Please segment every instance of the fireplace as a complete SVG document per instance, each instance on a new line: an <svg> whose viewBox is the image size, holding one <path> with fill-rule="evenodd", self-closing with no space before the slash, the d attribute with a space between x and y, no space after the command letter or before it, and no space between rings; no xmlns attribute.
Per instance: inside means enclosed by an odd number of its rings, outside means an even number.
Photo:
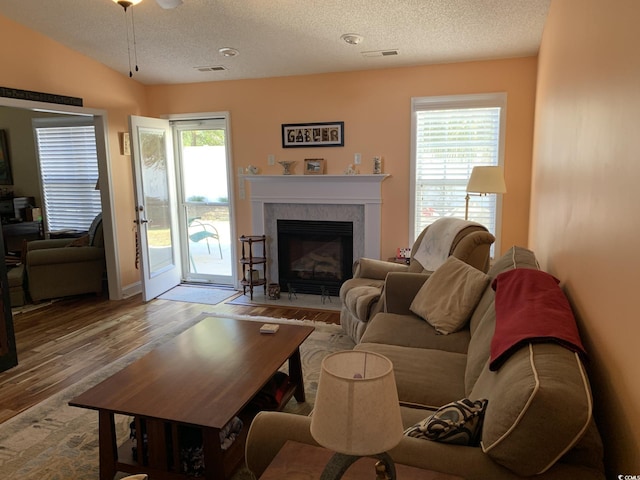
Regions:
<svg viewBox="0 0 640 480"><path fill-rule="evenodd" d="M353 258L353 222L342 221L289 220L277 219L277 238L279 282L282 291L289 291L290 285L296 292L318 294L323 293L337 297L342 282L351 277Z"/></svg>
<svg viewBox="0 0 640 480"><path fill-rule="evenodd" d="M382 199L381 184L389 175L243 175L242 179L251 184L250 195L252 210L252 231L257 234L264 233L267 239L266 252L270 261L267 265L267 278L271 281L287 285L279 270L279 243L277 229L277 220L295 220L341 222L348 222L352 224L352 235L351 256L353 260L363 257L379 259L381 247L381 215ZM351 278L352 262L343 256L345 264L350 263L343 273L345 279ZM243 196L244 181L239 194ZM338 293L334 287L333 292Z"/></svg>

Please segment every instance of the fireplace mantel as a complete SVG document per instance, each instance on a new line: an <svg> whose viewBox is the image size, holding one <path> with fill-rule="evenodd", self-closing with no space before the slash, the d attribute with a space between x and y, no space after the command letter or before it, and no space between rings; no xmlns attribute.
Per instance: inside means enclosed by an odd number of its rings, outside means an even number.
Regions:
<svg viewBox="0 0 640 480"><path fill-rule="evenodd" d="M368 258L380 259L381 209L382 199L381 184L389 175L244 175L243 178L251 184L250 195L252 210L252 227L254 234L265 232L265 204L284 204L359 205L364 206L364 247L354 248L354 252L360 251Z"/></svg>

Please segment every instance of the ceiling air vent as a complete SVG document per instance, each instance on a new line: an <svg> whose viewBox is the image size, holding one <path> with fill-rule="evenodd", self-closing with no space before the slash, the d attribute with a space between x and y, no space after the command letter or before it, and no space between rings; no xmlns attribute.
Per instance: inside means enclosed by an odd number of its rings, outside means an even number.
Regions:
<svg viewBox="0 0 640 480"><path fill-rule="evenodd" d="M214 72L221 71L226 71L227 69L226 67L222 66L201 66L197 67L193 67L197 70L201 72L205 72L216 71Z"/></svg>
<svg viewBox="0 0 640 480"><path fill-rule="evenodd" d="M361 53L365 57L376 57L395 56L399 55L399 53L397 49L389 49L389 50L367 51Z"/></svg>

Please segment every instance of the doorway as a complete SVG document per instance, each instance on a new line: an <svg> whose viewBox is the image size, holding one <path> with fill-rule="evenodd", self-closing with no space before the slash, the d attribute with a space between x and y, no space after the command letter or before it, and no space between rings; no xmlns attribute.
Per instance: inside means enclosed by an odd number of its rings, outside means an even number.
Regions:
<svg viewBox="0 0 640 480"><path fill-rule="evenodd" d="M180 234L182 258L182 277L185 282L193 282L232 286L234 282L233 241L231 220L232 216L230 198L231 184L229 176L230 164L226 118L200 120L175 120L171 122L173 130L177 173L180 228Z"/></svg>

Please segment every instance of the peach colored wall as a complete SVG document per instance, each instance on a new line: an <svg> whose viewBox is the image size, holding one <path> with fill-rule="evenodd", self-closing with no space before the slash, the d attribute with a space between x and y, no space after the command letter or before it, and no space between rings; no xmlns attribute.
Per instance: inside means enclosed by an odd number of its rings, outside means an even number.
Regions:
<svg viewBox="0 0 640 480"><path fill-rule="evenodd" d="M503 251L514 244L527 245L529 194L537 58L531 57L508 60L465 63L318 75L166 86L151 86L147 88L151 115L219 111L231 111L232 151L236 173L238 166L257 165L263 174L281 174L281 166L267 166L267 154L276 154L276 160L297 160L296 173L300 173L303 158L326 158L328 174L341 174L357 152L362 154L361 173L371 173L373 155L383 155L384 172L392 175L383 184L381 256L385 258L394 254L396 247L408 245L409 217L409 187L411 136L411 97L496 92L508 93L506 151L506 177L509 193L504 196L502 242ZM281 149L281 123L345 121L345 148ZM250 201L240 199L236 213L238 234L250 234Z"/></svg>
<svg viewBox="0 0 640 480"><path fill-rule="evenodd" d="M640 14L640 3L635 0L565 0L552 3L540 50L534 154L530 243L545 268L560 279L574 307L591 357L590 367L599 425L604 435L609 479L622 475L640 475L640 384L638 372L638 340L640 336L636 298L639 288L640 258L638 244L640 237L638 182L640 174L638 123L640 108L640 31L637 25Z"/></svg>
<svg viewBox="0 0 640 480"><path fill-rule="evenodd" d="M2 66L0 85L10 87L83 97L87 107L104 109L108 111L110 160L114 178L114 192L122 284L126 286L139 280L139 274L134 268L134 238L131 228L134 217L134 199L129 157L119 156L117 132L127 130L127 117L132 114L155 115L217 111L231 111L232 147L235 173L238 166L257 165L267 174L280 174L280 166L267 167L267 155L273 152L278 160L299 160L311 157L327 158L328 173L341 174L356 152L363 154L362 173L370 172L372 156L384 156L384 170L393 176L383 183L382 258L392 255L397 246L408 245L409 215L410 97L495 92L508 92L506 154L506 179L509 191L504 197L502 240L502 251L514 244L526 245L528 232L529 193L537 60L535 57L515 59L307 76L164 86L143 86L127 77L0 16L0 32L12 40L13 48L0 51ZM345 148L281 149L280 124L285 123L327 121L345 121ZM236 216L238 233L250 231L250 203L245 200L238 202Z"/></svg>
<svg viewBox="0 0 640 480"><path fill-rule="evenodd" d="M119 246L121 277L123 286L139 281L139 272L134 268L135 254L135 242L131 228L135 216L130 158L120 155L117 132L128 130L128 115L141 113L145 107L145 89L141 84L51 40L0 15L0 32L5 48L0 49L0 86L79 97L83 98L85 107L106 110L108 119L110 159L113 179L117 240Z"/></svg>

